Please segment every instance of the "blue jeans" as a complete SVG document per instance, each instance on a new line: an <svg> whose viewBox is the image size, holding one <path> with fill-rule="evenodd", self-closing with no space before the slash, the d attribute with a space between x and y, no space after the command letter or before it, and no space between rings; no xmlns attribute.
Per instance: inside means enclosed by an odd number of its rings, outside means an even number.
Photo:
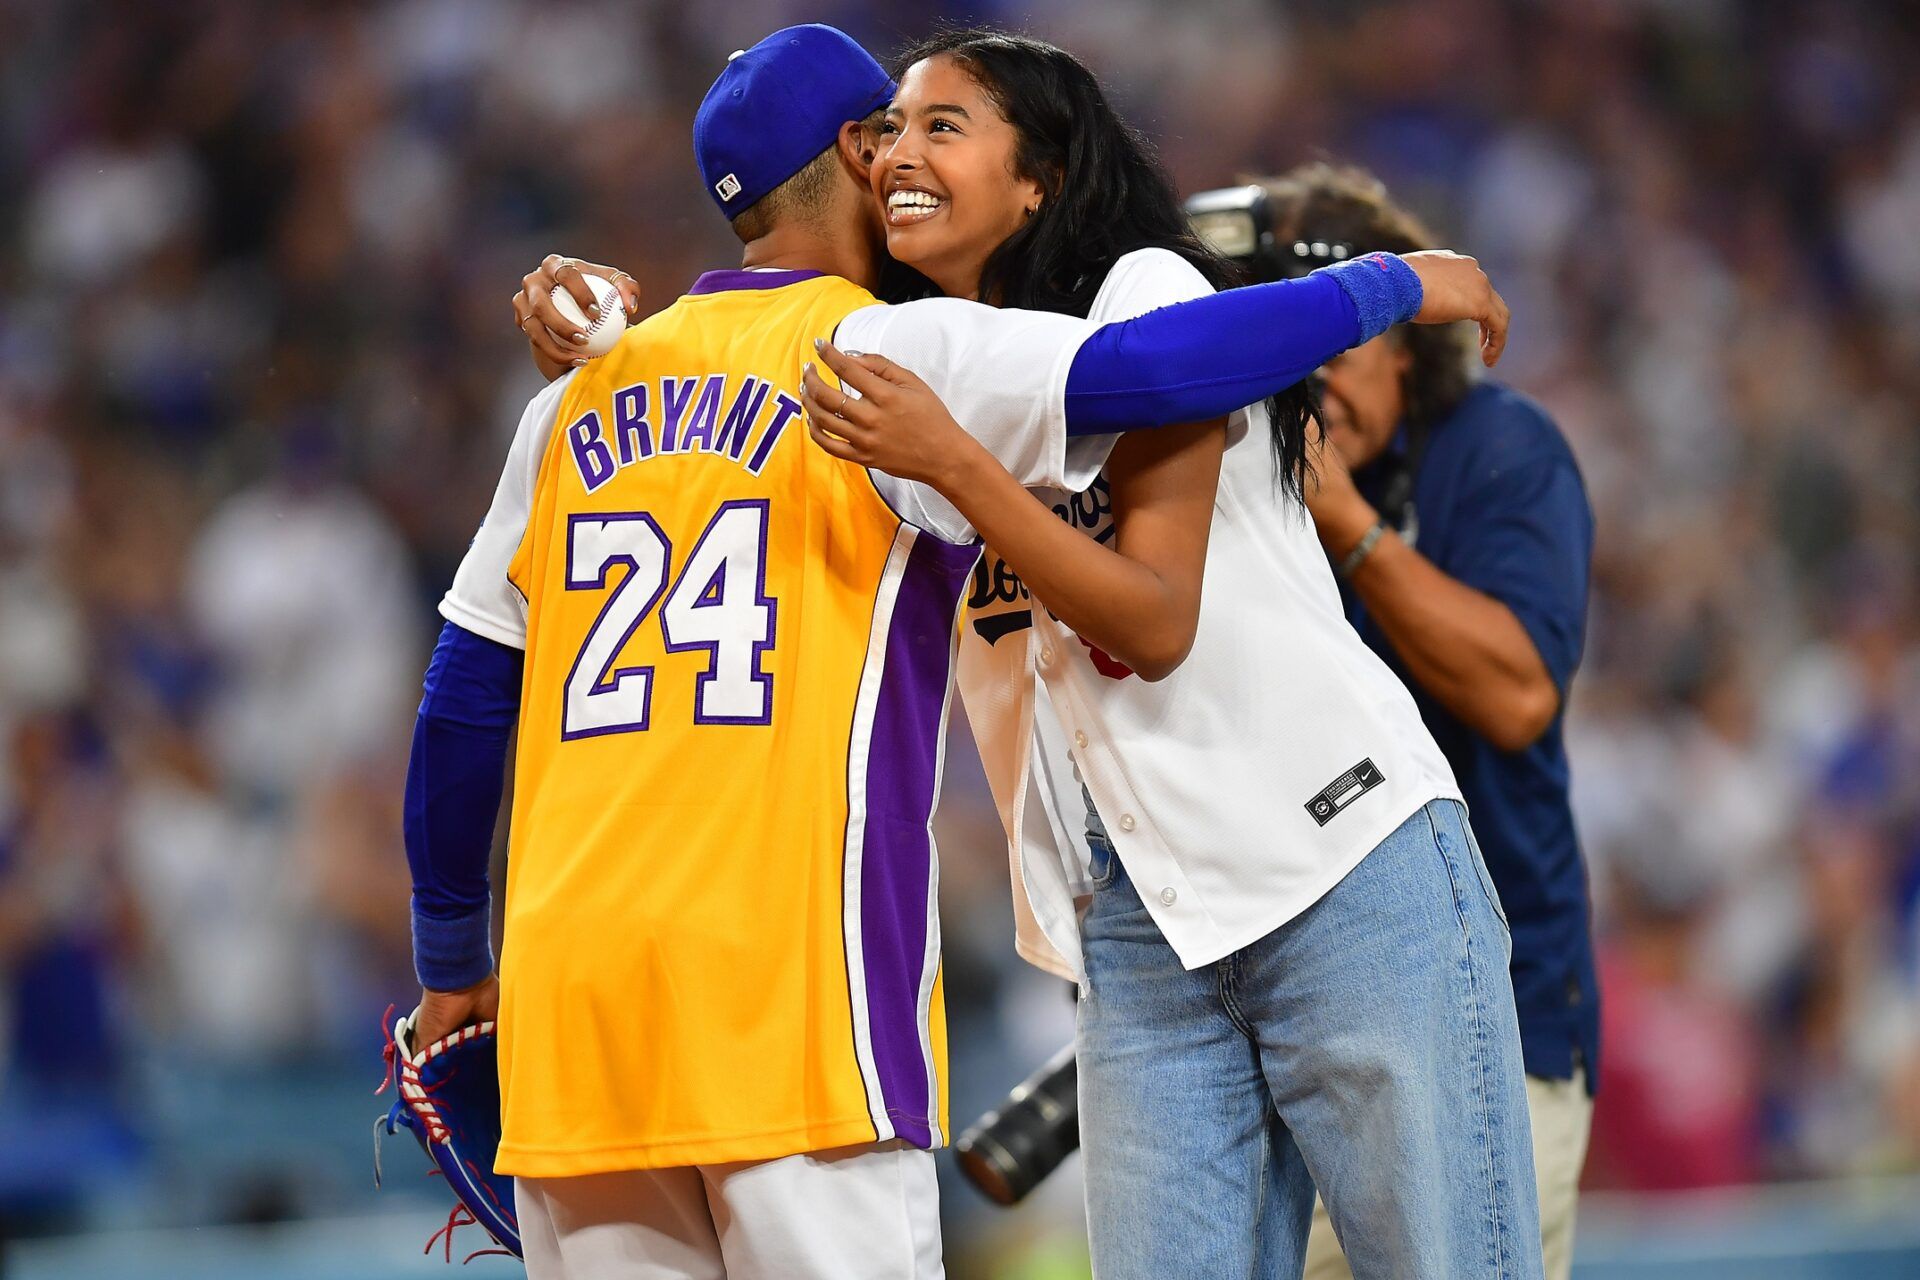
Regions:
<svg viewBox="0 0 1920 1280"><path fill-rule="evenodd" d="M1101 1280L1300 1277L1316 1185L1358 1279L1540 1278L1541 1245L1520 1042L1508 967L1512 945L1492 884L1459 804L1436 800L1410 818L1318 903L1261 940L1214 964L1186 971L1148 914L1109 844L1093 834L1095 892L1083 924L1086 981L1078 1023L1080 1114L1094 1274Z"/></svg>

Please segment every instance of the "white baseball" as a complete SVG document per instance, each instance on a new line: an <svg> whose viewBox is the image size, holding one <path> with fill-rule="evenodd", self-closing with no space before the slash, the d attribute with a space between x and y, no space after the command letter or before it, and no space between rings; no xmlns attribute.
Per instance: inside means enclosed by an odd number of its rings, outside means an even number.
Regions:
<svg viewBox="0 0 1920 1280"><path fill-rule="evenodd" d="M628 325L618 289L603 277L583 272L583 277L595 295L599 308L598 318L590 322L565 286L556 285L550 293L554 306L569 324L576 326L572 332L586 334L584 346L588 358L597 358L611 351Z"/></svg>

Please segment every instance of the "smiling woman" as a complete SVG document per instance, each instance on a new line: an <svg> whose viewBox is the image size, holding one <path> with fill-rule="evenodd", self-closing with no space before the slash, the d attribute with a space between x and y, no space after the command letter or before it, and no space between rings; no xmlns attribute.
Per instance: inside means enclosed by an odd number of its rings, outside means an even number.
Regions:
<svg viewBox="0 0 1920 1280"><path fill-rule="evenodd" d="M889 251L897 260L912 264L949 296L975 298L987 260L1037 212L1046 194L1039 180L1022 175L1018 164L1021 136L977 81L952 54L916 60L906 71L881 127L882 159L872 168L875 191L885 208Z"/></svg>
<svg viewBox="0 0 1920 1280"><path fill-rule="evenodd" d="M1129 256L1145 254L1201 290L1227 281L1232 271L1185 227L1174 192L1148 147L1108 106L1092 73L1064 50L1016 35L962 32L937 37L903 55L897 91L883 118L869 181L882 208L888 252L949 295L997 305L1089 315L1125 281L1153 276ZM1009 491L1006 553L1032 588L1075 632L1150 680L1172 673L1192 646L1208 532L1205 512L1216 483L1225 433L1218 421L1163 429L1153 440L1124 440L1113 448L1106 474L1115 495L1114 555L1074 537L1022 493ZM1154 290L1144 309L1190 295ZM1106 163L1103 171L1079 172L1082 156ZM1095 201L1101 205L1100 232L1092 232ZM1186 509L1188 519L1166 519L1173 506Z"/></svg>
<svg viewBox="0 0 1920 1280"><path fill-rule="evenodd" d="M896 367L888 381L827 345L821 358L861 400L807 375L803 393L815 442L838 457L852 456L839 428L860 435L859 463L932 484L986 540L996 599L977 608L961 641L960 690L1008 836L1021 954L1082 986L1076 1053L1093 1267L1107 1278L1300 1272L1315 1182L1367 1275L1479 1274L1496 1254L1516 1278L1539 1276L1539 1239L1504 925L1490 892L1463 896L1455 886L1486 883L1451 773L1406 690L1346 625L1324 554L1297 500L1307 400L1297 387L1268 433L1262 404L1217 421L1133 434L1115 446L1090 496L1034 495L978 450L932 391ZM1093 75L1067 52L1024 36L961 32L908 52L870 174L891 255L954 296L1115 322L1217 289L1231 272L1196 242L1148 145L1113 113ZM1391 264L1356 258L1327 269L1337 281L1372 284Z"/></svg>
<svg viewBox="0 0 1920 1280"><path fill-rule="evenodd" d="M1195 237L1150 143L1114 111L1092 71L1064 49L1027 37L992 31L957 31L933 37L905 51L897 61L899 86L882 124L871 184L885 211L888 254L932 281L943 293L998 305L1086 316L1121 257L1144 248L1165 249L1192 266L1213 289L1246 282L1239 270ZM1303 383L1268 400L1269 444L1280 489L1296 495L1306 466L1306 435L1313 399Z"/></svg>

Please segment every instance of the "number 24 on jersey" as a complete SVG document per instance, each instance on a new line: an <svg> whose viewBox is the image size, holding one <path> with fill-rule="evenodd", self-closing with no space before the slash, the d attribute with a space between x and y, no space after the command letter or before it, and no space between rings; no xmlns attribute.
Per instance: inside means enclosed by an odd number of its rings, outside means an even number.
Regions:
<svg viewBox="0 0 1920 1280"><path fill-rule="evenodd" d="M761 656L775 644L776 602L766 592L766 559L769 510L766 498L723 502L700 534L677 577L669 582L673 546L651 513L635 511L571 515L567 529L567 590L605 591L612 569L624 564L628 573L609 593L566 678L561 739L568 740L648 729L655 671L651 666L614 667L629 639L657 613L667 652L706 650L708 669L696 677L694 724L758 725L771 723L773 677L761 670Z"/></svg>

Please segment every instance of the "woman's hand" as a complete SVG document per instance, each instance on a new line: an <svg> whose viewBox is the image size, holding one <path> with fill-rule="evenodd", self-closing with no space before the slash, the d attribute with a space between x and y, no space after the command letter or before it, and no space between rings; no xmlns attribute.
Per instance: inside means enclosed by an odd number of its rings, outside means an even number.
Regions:
<svg viewBox="0 0 1920 1280"><path fill-rule="evenodd" d="M641 297L637 282L623 270L550 253L535 270L523 277L523 287L512 299L515 324L527 339L535 364L549 381L585 363L584 336L556 310L550 294L556 286L564 287L590 320L598 314L598 301L582 276L592 274L611 282L619 292L629 323L638 317Z"/></svg>
<svg viewBox="0 0 1920 1280"><path fill-rule="evenodd" d="M822 361L853 394L825 381L812 363L803 372L802 399L808 415L808 429L816 444L834 456L902 479L926 483L950 497L965 462L976 459L981 447L953 418L940 398L915 374L877 355L847 356L825 340L815 343Z"/></svg>
<svg viewBox="0 0 1920 1280"><path fill-rule="evenodd" d="M1433 324L1472 320L1480 331L1480 355L1489 368L1498 362L1506 344L1511 312L1475 259L1446 250L1428 250L1401 255L1402 260L1419 276L1423 290L1422 307L1414 319L1414 323Z"/></svg>

